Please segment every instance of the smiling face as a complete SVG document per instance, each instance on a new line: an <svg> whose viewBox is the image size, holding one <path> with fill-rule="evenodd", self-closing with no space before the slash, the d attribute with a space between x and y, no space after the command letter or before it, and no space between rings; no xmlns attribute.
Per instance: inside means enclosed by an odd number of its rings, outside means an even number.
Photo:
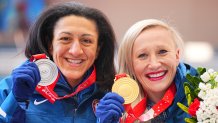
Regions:
<svg viewBox="0 0 218 123"><path fill-rule="evenodd" d="M62 18L58 21L57 22L54 28L53 38L52 45L50 49L50 53L52 54L53 58L54 61L71 86L75 86L83 77L83 76L88 69L92 66L98 54L98 32L96 26L94 22L83 17L71 15Z"/></svg>
<svg viewBox="0 0 218 123"><path fill-rule="evenodd" d="M176 73L176 67L178 66L179 62L179 50L176 46L174 40L173 40L171 32L162 27L152 27L150 28L145 30L141 32L141 33L136 39L133 45L133 51L132 55L133 65L133 69L135 73L136 77L141 84L144 90L148 95L151 100L155 102L159 101L163 96L168 88L171 84L173 80Z"/></svg>

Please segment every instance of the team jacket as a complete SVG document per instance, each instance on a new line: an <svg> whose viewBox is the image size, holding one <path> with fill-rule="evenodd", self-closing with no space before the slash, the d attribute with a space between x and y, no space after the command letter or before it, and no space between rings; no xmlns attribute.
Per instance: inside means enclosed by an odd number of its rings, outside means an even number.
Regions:
<svg viewBox="0 0 218 123"><path fill-rule="evenodd" d="M27 110L23 110L15 99L13 94L11 93L11 89L13 82L12 77L8 76L7 78L3 79L0 83L0 102L1 106L0 109L0 123L15 123L13 122L20 123L96 123L96 117L94 113L95 111L95 107L99 99L100 99L105 95L97 91L97 87L95 83L89 87L82 91L77 94L76 96L69 98L61 100L56 100L54 104L53 104L48 101L41 95L36 91L34 93L30 100ZM67 83L62 75L61 75L55 87L55 91L59 96L63 96L71 93L76 89L72 89Z"/></svg>
<svg viewBox="0 0 218 123"><path fill-rule="evenodd" d="M177 106L177 102L180 102L186 105L187 105L187 100L185 96L183 84L185 83L183 82L187 82L186 76L189 72L192 75L196 75L197 73L196 69L192 67L191 66L186 64L180 63L177 69L176 77L174 79L174 83L175 81L177 91L173 103L166 111L168 117L165 122L166 123L185 123L184 118L189 117L191 117L188 114L183 111Z"/></svg>
<svg viewBox="0 0 218 123"><path fill-rule="evenodd" d="M186 76L188 73L192 75L196 75L197 73L196 69L192 67L189 65L182 63L180 63L177 68L176 74L174 79L173 82L175 82L176 88L176 93L173 101L171 105L163 112L158 116L153 119L152 119L145 123L185 123L184 118L190 117L187 113L181 110L177 105L178 102L180 102L185 105L187 105L187 102L186 97L184 92L184 88L183 86L184 82L187 82ZM132 121L135 123L141 123L141 122L137 120L138 121ZM152 107L153 105L154 104L150 105L148 105ZM119 123L123 123L122 121Z"/></svg>

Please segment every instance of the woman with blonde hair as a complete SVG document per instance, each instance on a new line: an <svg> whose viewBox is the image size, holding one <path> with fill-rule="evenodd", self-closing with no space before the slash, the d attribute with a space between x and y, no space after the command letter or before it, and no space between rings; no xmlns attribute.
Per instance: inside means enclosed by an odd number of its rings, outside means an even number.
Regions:
<svg viewBox="0 0 218 123"><path fill-rule="evenodd" d="M121 112L122 117L120 122L130 123L135 122L143 122L147 121L153 123L181 123L185 122L183 118L190 117L177 106L177 102L181 102L186 105L187 101L185 95L183 85L184 82L187 81L185 77L187 73L194 75L196 74L196 69L187 64L181 62L181 54L183 45L183 41L181 37L177 31L172 27L166 23L162 21L155 19L146 19L138 22L131 26L124 36L123 40L120 45L118 55L119 70L118 73L125 73L135 80L139 86L139 94L136 100L127 106L126 103L124 106L120 105L124 99L118 94L112 92L107 94L101 99L96 111L98 116L101 122L101 116L106 112L102 107L109 107L113 105L115 111ZM109 100L113 103L109 105L104 104ZM123 115L122 112L124 107L125 107L125 112ZM109 116L112 117L117 117L120 115Z"/></svg>

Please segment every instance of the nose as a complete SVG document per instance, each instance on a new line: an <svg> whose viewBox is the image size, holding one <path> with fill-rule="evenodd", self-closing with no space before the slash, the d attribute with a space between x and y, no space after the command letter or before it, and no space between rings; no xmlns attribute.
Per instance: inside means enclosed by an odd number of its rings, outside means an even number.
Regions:
<svg viewBox="0 0 218 123"><path fill-rule="evenodd" d="M71 47L70 47L69 51L72 55L76 57L77 56L81 56L79 55L83 54L83 50L81 45L79 41L80 40L74 40L72 43Z"/></svg>
<svg viewBox="0 0 218 123"><path fill-rule="evenodd" d="M160 58L159 58L155 55L151 55L153 56L150 56L148 63L148 68L152 70L157 70L161 65Z"/></svg>

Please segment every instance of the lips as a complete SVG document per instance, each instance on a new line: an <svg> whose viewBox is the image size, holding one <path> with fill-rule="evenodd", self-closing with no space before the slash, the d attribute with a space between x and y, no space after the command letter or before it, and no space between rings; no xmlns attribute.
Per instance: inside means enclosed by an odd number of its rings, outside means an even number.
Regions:
<svg viewBox="0 0 218 123"><path fill-rule="evenodd" d="M156 81L160 80L164 78L167 72L166 69L165 71L153 72L146 74L146 77L151 81Z"/></svg>

